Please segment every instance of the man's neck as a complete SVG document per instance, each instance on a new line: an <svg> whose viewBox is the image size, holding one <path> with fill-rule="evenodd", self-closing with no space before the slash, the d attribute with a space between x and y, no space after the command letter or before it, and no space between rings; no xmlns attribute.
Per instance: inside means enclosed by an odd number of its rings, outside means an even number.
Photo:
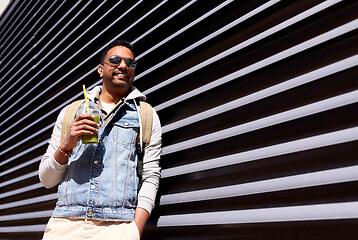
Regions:
<svg viewBox="0 0 358 240"><path fill-rule="evenodd" d="M100 100L106 103L110 103L117 104L122 98L127 96L129 92L129 89L117 89L110 91L104 87L103 85L102 90L100 97Z"/></svg>

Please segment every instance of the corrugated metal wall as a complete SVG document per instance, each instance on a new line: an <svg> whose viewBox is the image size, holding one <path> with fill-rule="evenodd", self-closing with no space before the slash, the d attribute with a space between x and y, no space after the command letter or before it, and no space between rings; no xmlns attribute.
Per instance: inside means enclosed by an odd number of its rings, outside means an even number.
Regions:
<svg viewBox="0 0 358 240"><path fill-rule="evenodd" d="M358 2L331 0L262 1L258 0L227 1L46 1L13 1L2 16L0 24L1 58L1 88L0 239L39 239L56 202L56 188L47 190L40 185L37 174L39 162L44 152L58 113L68 103L81 97L82 83L90 88L101 83L96 70L101 49L112 39L123 38L133 42L136 48L138 64L135 85L148 96L148 101L158 110L163 126L162 178L158 202L142 239L358 239L358 68Z"/></svg>

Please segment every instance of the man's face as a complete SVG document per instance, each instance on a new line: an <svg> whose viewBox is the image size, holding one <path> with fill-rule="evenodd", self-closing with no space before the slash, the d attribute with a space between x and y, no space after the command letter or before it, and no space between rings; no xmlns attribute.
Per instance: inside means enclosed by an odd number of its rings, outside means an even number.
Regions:
<svg viewBox="0 0 358 240"><path fill-rule="evenodd" d="M123 59L117 67L110 66L108 59L112 56L119 56L124 59L129 58L134 59L133 53L127 48L123 46L117 46L110 49L107 54L104 60L104 63L98 67L98 71L100 76L103 80L104 84L109 88L124 88L129 89L133 82L135 74L135 70L126 65Z"/></svg>

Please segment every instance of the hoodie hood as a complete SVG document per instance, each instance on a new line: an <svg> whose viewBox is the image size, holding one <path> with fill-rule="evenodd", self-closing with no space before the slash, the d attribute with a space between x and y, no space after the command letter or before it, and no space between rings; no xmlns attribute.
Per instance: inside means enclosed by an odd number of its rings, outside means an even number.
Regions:
<svg viewBox="0 0 358 240"><path fill-rule="evenodd" d="M137 89L136 87L132 86L131 87L130 91L127 97L126 96L126 100L132 100L136 99L141 101L145 101L146 100L146 96ZM88 91L87 95L90 100L94 101L94 99L97 95L98 93L102 92L102 86L97 86L92 89L93 90Z"/></svg>

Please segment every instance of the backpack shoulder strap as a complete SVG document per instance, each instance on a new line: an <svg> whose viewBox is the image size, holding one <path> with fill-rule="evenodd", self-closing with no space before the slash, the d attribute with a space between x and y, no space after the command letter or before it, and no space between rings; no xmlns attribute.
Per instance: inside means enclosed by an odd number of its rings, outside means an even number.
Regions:
<svg viewBox="0 0 358 240"><path fill-rule="evenodd" d="M153 117L153 109L151 105L143 101L140 101L140 117L142 125L142 134L143 148L144 148L149 145L151 136ZM139 178L138 191L139 191L142 185L143 160L144 154L144 149L140 149L140 137L138 133L137 140L137 147L138 157L137 170L137 174Z"/></svg>
<svg viewBox="0 0 358 240"><path fill-rule="evenodd" d="M143 139L142 139L145 145L143 146L145 146L149 145L150 141L151 133L152 129L153 115L153 109L151 105L143 101L140 101L140 107L141 111L140 112L140 116L142 124L143 130L142 128ZM136 141L140 141L139 139Z"/></svg>
<svg viewBox="0 0 358 240"><path fill-rule="evenodd" d="M61 142L65 139L68 133L70 126L70 125L74 118L80 104L85 100L81 99L83 100L78 100L70 104L65 113L62 125L61 134Z"/></svg>

